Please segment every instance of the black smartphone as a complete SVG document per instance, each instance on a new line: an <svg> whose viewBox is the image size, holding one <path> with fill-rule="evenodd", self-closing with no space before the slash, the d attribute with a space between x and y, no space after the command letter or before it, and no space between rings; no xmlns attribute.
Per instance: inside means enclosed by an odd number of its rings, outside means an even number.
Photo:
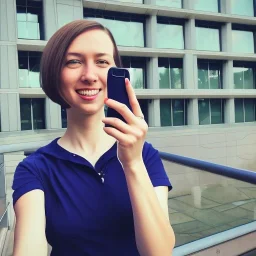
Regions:
<svg viewBox="0 0 256 256"><path fill-rule="evenodd" d="M132 111L129 101L128 95L126 89L125 82L125 78L128 78L130 81L130 75L128 70L123 68L111 67L108 72L107 80L107 84L108 98L111 99L115 100L126 105ZM109 117L113 117L118 118L125 122L126 122L122 116L117 111L113 109L108 107L106 116Z"/></svg>

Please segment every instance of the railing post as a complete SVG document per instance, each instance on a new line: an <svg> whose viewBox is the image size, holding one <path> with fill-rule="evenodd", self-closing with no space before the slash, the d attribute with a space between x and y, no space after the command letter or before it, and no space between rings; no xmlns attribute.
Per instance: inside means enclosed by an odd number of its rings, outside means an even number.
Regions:
<svg viewBox="0 0 256 256"><path fill-rule="evenodd" d="M4 162L4 158L3 154L0 154L0 221L0 229L3 228L8 227L8 216L7 212L5 215L4 213L6 209L7 205L6 198L6 188L5 179ZM3 215L4 214L4 217Z"/></svg>

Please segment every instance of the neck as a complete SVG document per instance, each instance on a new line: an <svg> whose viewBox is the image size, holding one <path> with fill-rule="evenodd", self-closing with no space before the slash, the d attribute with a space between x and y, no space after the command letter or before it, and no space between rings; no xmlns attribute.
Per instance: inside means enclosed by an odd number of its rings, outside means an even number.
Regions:
<svg viewBox="0 0 256 256"><path fill-rule="evenodd" d="M76 152L83 152L90 155L95 153L101 149L103 144L114 143L115 139L110 136L103 131L104 124L101 120L103 119L104 115L104 111L100 112L100 111L96 114L83 116L81 113L75 113L75 110L67 109L67 122L68 124L67 129L64 135L60 140L62 144Z"/></svg>

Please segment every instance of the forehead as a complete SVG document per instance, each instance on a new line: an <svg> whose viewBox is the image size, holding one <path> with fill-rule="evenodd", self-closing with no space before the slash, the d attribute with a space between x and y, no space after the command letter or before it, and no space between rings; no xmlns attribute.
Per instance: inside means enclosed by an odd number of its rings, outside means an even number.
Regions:
<svg viewBox="0 0 256 256"><path fill-rule="evenodd" d="M80 52L84 52L88 53L93 52L91 53L104 52L113 55L114 47L109 35L104 31L97 29L93 29L95 30L91 30L84 32L74 39L72 43L70 45L67 52L76 52L76 51Z"/></svg>

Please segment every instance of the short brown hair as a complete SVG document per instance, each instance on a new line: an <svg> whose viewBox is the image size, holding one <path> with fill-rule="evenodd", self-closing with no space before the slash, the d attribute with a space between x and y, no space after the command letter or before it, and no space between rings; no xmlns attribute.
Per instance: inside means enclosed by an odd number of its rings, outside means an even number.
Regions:
<svg viewBox="0 0 256 256"><path fill-rule="evenodd" d="M40 83L43 90L48 97L54 102L60 105L65 108L69 108L70 107L65 100L61 97L60 92L60 77L66 53L70 45L75 38L84 32L90 30L94 29L98 29L106 32L109 36L113 44L114 48L113 58L117 67L121 67L122 65L120 56L117 47L116 43L112 34L108 29L101 24L95 21L83 20L77 20L67 24L59 29L49 40L43 52L41 60L40 69Z"/></svg>

